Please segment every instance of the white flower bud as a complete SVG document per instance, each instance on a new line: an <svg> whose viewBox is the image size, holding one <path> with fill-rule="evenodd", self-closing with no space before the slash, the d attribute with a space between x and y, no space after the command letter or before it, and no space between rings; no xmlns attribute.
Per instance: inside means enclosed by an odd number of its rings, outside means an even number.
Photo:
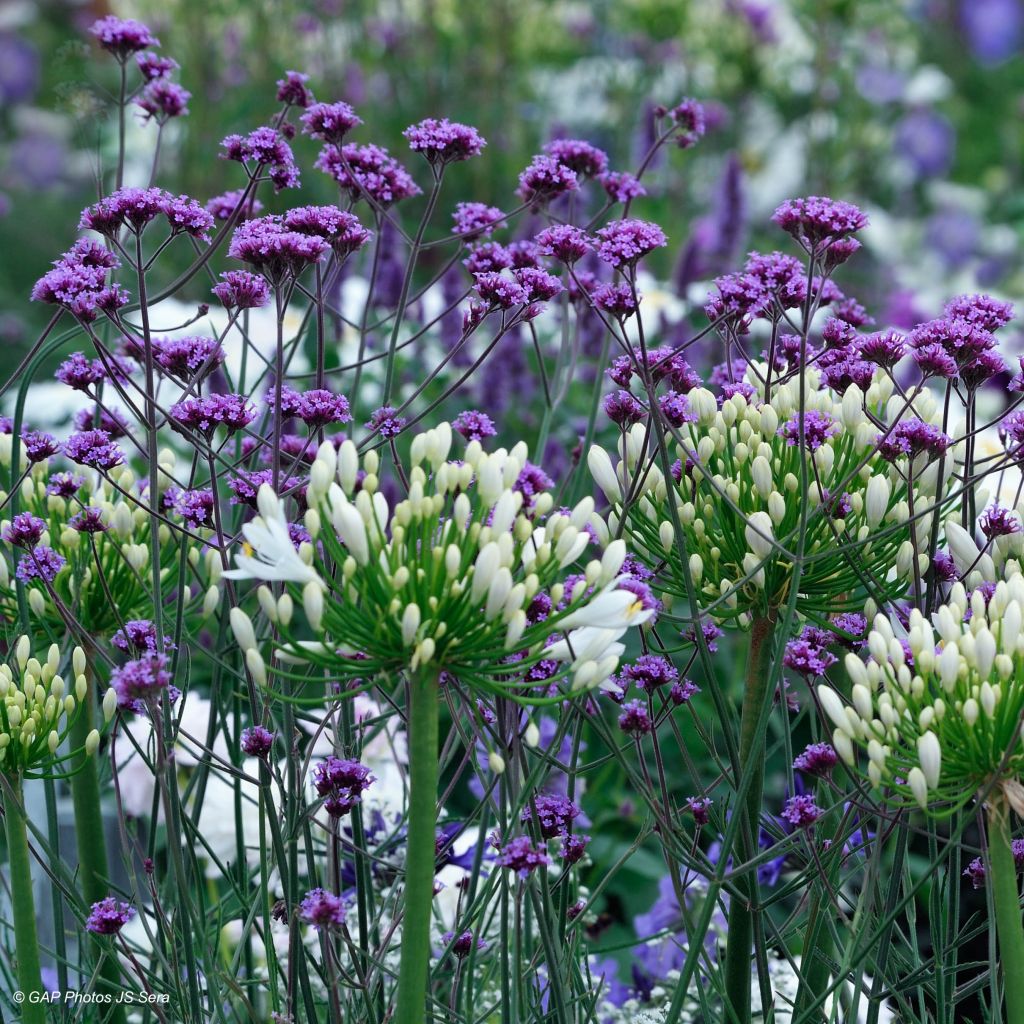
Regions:
<svg viewBox="0 0 1024 1024"><path fill-rule="evenodd" d="M827 686L818 686L816 690L822 709L840 731L845 733L850 729L846 713L846 708L834 690Z"/></svg>
<svg viewBox="0 0 1024 1024"><path fill-rule="evenodd" d="M217 586L213 585L208 588L204 597L201 613L203 618L207 618L214 613L219 602L220 596L220 592Z"/></svg>
<svg viewBox="0 0 1024 1024"><path fill-rule="evenodd" d="M499 775L504 773L505 769L505 761L496 751L490 751L488 758L488 763L491 771Z"/></svg>
<svg viewBox="0 0 1024 1024"><path fill-rule="evenodd" d="M86 655L84 651L80 646L76 646L73 651L72 656L72 664L75 675L83 674L86 670L87 662Z"/></svg>
<svg viewBox="0 0 1024 1024"><path fill-rule="evenodd" d="M748 545L753 553L760 559L766 558L771 555L773 548L772 540L774 536L772 526L772 521L767 512L758 511L751 514L745 529L745 537Z"/></svg>
<svg viewBox="0 0 1024 1024"><path fill-rule="evenodd" d="M887 510L891 492L890 486L887 479L882 474L874 474L868 483L865 495L865 521L869 527L874 528L881 524Z"/></svg>
<svg viewBox="0 0 1024 1024"><path fill-rule="evenodd" d="M421 622L421 614L419 606L414 603L407 605L404 611L401 624L403 645L407 647L412 645L414 639Z"/></svg>
<svg viewBox="0 0 1024 1024"><path fill-rule="evenodd" d="M774 487L771 466L767 458L761 455L757 455L753 461L750 468L751 477L755 487L761 496L766 497L771 493Z"/></svg>
<svg viewBox="0 0 1024 1024"><path fill-rule="evenodd" d="M97 751L100 740L100 733L94 728L87 736L85 743L85 751L86 755L91 756Z"/></svg>
<svg viewBox="0 0 1024 1024"><path fill-rule="evenodd" d="M907 781L910 788L915 799L923 809L927 809L928 805L928 790L927 781L924 774L921 769L915 766L908 773Z"/></svg>
<svg viewBox="0 0 1024 1024"><path fill-rule="evenodd" d="M313 631L318 633L321 628L324 606L324 598L323 589L318 581L311 581L303 587L303 604L306 617Z"/></svg>
<svg viewBox="0 0 1024 1024"><path fill-rule="evenodd" d="M621 501L621 489L609 456L605 450L599 446L593 445L588 454L588 466L595 481L612 505Z"/></svg>
<svg viewBox="0 0 1024 1024"><path fill-rule="evenodd" d="M257 645L254 628L250 618L242 609L236 606L231 608L229 614L229 620L232 630L240 648L244 651L255 648Z"/></svg>
<svg viewBox="0 0 1024 1024"><path fill-rule="evenodd" d="M918 755L926 782L929 788L934 789L938 786L941 772L941 749L938 738L933 732L929 731L922 734L917 741Z"/></svg>
<svg viewBox="0 0 1024 1024"><path fill-rule="evenodd" d="M258 649L253 648L246 651L245 656L246 665L255 683L261 687L265 687L267 683L266 666L263 658Z"/></svg>
<svg viewBox="0 0 1024 1024"><path fill-rule="evenodd" d="M105 722L109 722L112 718L117 708L117 694L114 688L112 687L107 689L102 702L102 709Z"/></svg>

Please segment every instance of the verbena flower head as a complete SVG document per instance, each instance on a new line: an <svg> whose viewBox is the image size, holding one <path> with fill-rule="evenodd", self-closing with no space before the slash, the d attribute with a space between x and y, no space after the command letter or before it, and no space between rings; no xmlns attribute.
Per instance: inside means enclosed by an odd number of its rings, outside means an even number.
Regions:
<svg viewBox="0 0 1024 1024"><path fill-rule="evenodd" d="M343 925L345 920L345 906L343 898L320 888L309 891L301 902L299 909L299 915L302 920L313 925L318 931Z"/></svg>
<svg viewBox="0 0 1024 1024"><path fill-rule="evenodd" d="M309 75L295 71L287 71L284 78L278 80L276 97L278 101L293 106L308 108L314 101L313 93L306 84L309 79Z"/></svg>
<svg viewBox="0 0 1024 1024"><path fill-rule="evenodd" d="M118 18L112 14L95 21L88 30L101 47L111 53L122 64L132 54L160 44L145 25L135 20Z"/></svg>
<svg viewBox="0 0 1024 1024"><path fill-rule="evenodd" d="M313 781L317 794L324 802L324 809L332 816L337 817L349 813L361 800L361 794L372 785L375 780L368 767L357 761L349 759L341 759L332 755L316 766L313 773Z"/></svg>
<svg viewBox="0 0 1024 1024"><path fill-rule="evenodd" d="M246 220L235 229L227 254L231 257L253 265L273 283L277 284L301 273L303 269L319 261L327 251L328 244L323 237L291 229L283 218L274 215Z"/></svg>
<svg viewBox="0 0 1024 1024"><path fill-rule="evenodd" d="M312 137L338 146L350 130L363 122L348 103L339 101L332 103L314 103L306 108L301 118L304 132Z"/></svg>
<svg viewBox="0 0 1024 1024"><path fill-rule="evenodd" d="M638 261L656 248L665 246L667 241L662 229L654 223L631 219L612 222L598 231L597 254L601 260L618 269L635 266Z"/></svg>
<svg viewBox="0 0 1024 1024"><path fill-rule="evenodd" d="M403 199L418 195L421 191L405 168L383 148L375 145L326 145L318 157L315 166L335 179L342 188L347 190L352 202L367 198L372 205L385 208Z"/></svg>
<svg viewBox="0 0 1024 1024"><path fill-rule="evenodd" d="M263 125L244 136L235 134L227 136L221 143L224 158L242 163L251 179L256 179L265 170L277 191L298 187L300 178L291 147L279 129Z"/></svg>
<svg viewBox="0 0 1024 1024"><path fill-rule="evenodd" d="M120 901L111 896L92 904L85 926L88 931L94 934L111 936L119 933L126 924L136 916L136 911L130 904Z"/></svg>
<svg viewBox="0 0 1024 1024"><path fill-rule="evenodd" d="M246 396L233 394L215 394L205 397L189 398L172 406L169 411L172 422L191 431L201 434L209 440L220 426L224 428L231 434L245 428L255 419L256 411Z"/></svg>
<svg viewBox="0 0 1024 1024"><path fill-rule="evenodd" d="M342 259L362 248L372 238L372 233L364 228L356 216L335 206L308 206L291 209L285 216L284 225L288 230L318 236L328 243L338 258Z"/></svg>
<svg viewBox="0 0 1024 1024"><path fill-rule="evenodd" d="M639 489L625 514L624 533L636 554L650 564L667 563L657 583L669 596L686 597L686 575L692 579L702 602L716 619L746 623L749 612L783 604L793 581L793 548L806 510L807 528L797 607L820 621L833 613L860 611L868 596L879 602L902 593L913 576L927 570L927 559L921 556L915 569L911 529L917 529L917 554L926 551L940 463L935 461L909 478L877 453L877 432L855 388L841 399L821 385L816 370L806 370L803 432L799 412L800 382L794 377L772 388L770 402L764 402L764 363L747 366L745 379L751 397L740 391L719 403L709 391L697 387L686 395L690 417L679 426L679 475L665 479L659 463L649 464L642 423L632 427L620 441L618 465L597 445L589 453L591 472L614 509L610 524L615 529L626 492L636 483ZM880 376L864 398L872 415L884 421L891 383ZM668 504L676 504L688 563L683 564ZM920 396L920 412L941 415L929 396ZM921 518L908 525L910 502ZM800 492L804 473L809 484L806 496ZM894 398L890 406L899 413L903 406Z"/></svg>
<svg viewBox="0 0 1024 1024"><path fill-rule="evenodd" d="M166 655L154 651L150 651L114 670L111 676L111 687L117 698L117 704L120 709L144 713L152 707L166 695L169 699L174 700L174 690L171 684L170 664Z"/></svg>
<svg viewBox="0 0 1024 1024"><path fill-rule="evenodd" d="M221 274L221 281L211 290L227 308L240 310L265 306L270 302L270 291L267 281L261 276L245 271L229 271Z"/></svg>
<svg viewBox="0 0 1024 1024"><path fill-rule="evenodd" d="M475 128L446 119L427 118L403 130L403 135L407 140L412 151L422 154L430 163L439 165L468 159L480 155L486 142Z"/></svg>
<svg viewBox="0 0 1024 1024"><path fill-rule="evenodd" d="M87 689L85 673L88 667L82 648L75 648L69 665L74 681L69 687L58 671L63 660L57 644L51 645L44 657L32 657L30 637L23 635L14 643L12 662L0 664L0 770L13 776L40 770L61 760L56 751L67 738ZM93 729L86 744L87 753L95 752L100 733ZM108 719L112 710L108 703L105 707Z"/></svg>
<svg viewBox="0 0 1024 1024"><path fill-rule="evenodd" d="M446 424L412 439L408 496L390 509L377 484L379 457L371 450L360 459L352 442L322 444L311 467L306 525L315 544L292 545L281 501L265 486L259 493L260 516L242 529L251 553L238 554L231 578L287 581L300 593L317 640L304 644L293 627L281 622L277 644L282 658L329 666L339 682L428 665L456 676L463 683L523 700L538 699L528 672L542 660L553 665L546 688L568 673L576 690L597 685L615 670L625 630L648 620L653 613L635 594L617 587L626 545L614 541L601 559L588 562L582 575L569 582L565 575L592 542L585 528L595 519L592 499L585 499L568 515L552 513L553 497L537 486L548 479L529 470L524 445L485 454L478 441L468 442L462 462L448 461L452 432ZM248 619L235 630L242 647L260 656ZM527 615L539 593L548 595L553 610L544 618ZM330 573L326 559L340 565L340 575Z"/></svg>
<svg viewBox="0 0 1024 1024"><path fill-rule="evenodd" d="M499 209L480 202L459 202L452 215L453 223L452 233L462 236L467 242L484 237L489 237L496 226L504 221L506 215Z"/></svg>
<svg viewBox="0 0 1024 1024"><path fill-rule="evenodd" d="M822 707L835 726L832 743L848 765L858 765L874 784L939 816L961 807L991 786L1001 790L1019 812L1024 806L1020 781L1024 768L1024 748L1019 727L1024 711L1024 646L1021 633L1024 616L1024 576L1016 573L996 584L988 600L979 589L969 595L961 583L953 584L947 601L929 619L913 608L905 634L902 625L878 614L868 637L868 662L850 653L845 660L852 686L850 706L832 688L818 687Z"/></svg>
<svg viewBox="0 0 1024 1024"><path fill-rule="evenodd" d="M832 244L867 226L868 217L851 203L825 197L812 196L804 198L789 200L779 206L771 219L788 233L809 253L820 255Z"/></svg>
<svg viewBox="0 0 1024 1024"><path fill-rule="evenodd" d="M578 189L578 178L574 171L556 159L550 156L537 156L520 175L518 192L524 201L536 205L542 205L559 196Z"/></svg>
<svg viewBox="0 0 1024 1024"><path fill-rule="evenodd" d="M633 175L627 172L606 172L598 176L598 180L604 189L609 199L617 203L625 203L647 194L646 189L640 181Z"/></svg>
<svg viewBox="0 0 1024 1024"><path fill-rule="evenodd" d="M165 78L158 78L149 82L135 101L136 105L144 112L144 120L152 120L159 124L164 124L172 118L187 115L189 111L187 105L192 94L180 85Z"/></svg>
<svg viewBox="0 0 1024 1024"><path fill-rule="evenodd" d="M556 139L545 145L544 152L581 178L590 178L597 177L608 169L608 158L607 153L588 142L576 139Z"/></svg>

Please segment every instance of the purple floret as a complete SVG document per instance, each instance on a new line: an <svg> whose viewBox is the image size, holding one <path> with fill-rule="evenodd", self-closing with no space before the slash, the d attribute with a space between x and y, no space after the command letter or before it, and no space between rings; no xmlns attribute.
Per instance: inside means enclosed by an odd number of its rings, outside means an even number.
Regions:
<svg viewBox="0 0 1024 1024"><path fill-rule="evenodd" d="M124 926L136 916L136 911L130 904L118 901L115 897L111 896L92 904L85 926L87 930L94 934L105 935L117 935Z"/></svg>
<svg viewBox="0 0 1024 1024"><path fill-rule="evenodd" d="M502 847L497 860L499 866L515 872L519 877L525 879L533 871L551 864L547 851L541 847L534 847L532 840L527 836L518 836L511 840Z"/></svg>
<svg viewBox="0 0 1024 1024"><path fill-rule="evenodd" d="M375 780L367 767L356 760L341 759L332 755L315 767L313 773L313 780L317 793L324 801L324 808L330 816L339 817L351 811L354 806L361 801L361 795Z"/></svg>
<svg viewBox="0 0 1024 1024"><path fill-rule="evenodd" d="M403 135L407 140L412 151L422 154L431 164L444 164L465 160L480 154L486 142L475 128L447 119L426 118L404 130Z"/></svg>
<svg viewBox="0 0 1024 1024"><path fill-rule="evenodd" d="M313 925L317 931L343 925L345 920L345 907L343 898L321 888L317 888L308 892L300 903L299 914L301 920Z"/></svg>

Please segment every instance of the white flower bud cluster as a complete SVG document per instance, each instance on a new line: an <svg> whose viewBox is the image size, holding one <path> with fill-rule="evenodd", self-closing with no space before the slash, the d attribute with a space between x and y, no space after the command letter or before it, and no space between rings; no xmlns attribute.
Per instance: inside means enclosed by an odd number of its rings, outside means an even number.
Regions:
<svg viewBox="0 0 1024 1024"><path fill-rule="evenodd" d="M61 659L60 650L56 644L50 646L44 659L32 656L29 637L21 635L14 646L14 664L0 664L0 770L13 774L38 769L57 759L57 751L69 731L72 718L87 692L86 659L82 648L75 648L72 656L73 686L68 687L58 671ZM86 740L86 753L94 753L99 741L99 733L94 729ZM108 722L114 709L104 705Z"/></svg>
<svg viewBox="0 0 1024 1024"><path fill-rule="evenodd" d="M816 690L822 707L834 726L834 746L849 766L857 763L856 747L867 753L867 774L873 786L890 786L927 809L936 803L958 806L994 781L1019 777L1024 770L1024 749L1019 732L1024 703L1024 579L1019 573L997 584L988 602L980 589L969 594L961 583L954 584L947 601L930 619L913 609L907 629L879 614L867 639L868 662L850 653L845 664L852 686L849 706L830 687L823 685Z"/></svg>
<svg viewBox="0 0 1024 1024"><path fill-rule="evenodd" d="M800 610L827 606L827 612L860 609L866 597L864 579L871 579L877 596L891 597L903 593L908 582L928 570L927 541L933 520L938 475L933 465L911 477L912 493L902 472L882 459L875 448L880 429L867 415L868 408L878 421L905 412L905 400L890 397L892 383L880 377L865 394L854 386L842 397L819 387L817 371L807 370L805 384L805 433L812 441L805 454L794 440L800 405L800 382L795 377L773 387L770 403L738 393L719 404L712 392L699 388L686 395L695 420L680 429L682 443L676 446L678 480L666 480L644 425L638 423L621 438L617 464L600 446L591 447L587 460L594 479L614 507L608 523L614 533L625 507L624 531L635 551L651 562L666 561L674 572L663 585L668 593L683 597L687 573L702 599L717 617L746 619L752 607L780 602L789 591L802 517L807 516ZM941 414L928 394L916 398L912 414L925 418ZM763 394L764 365L748 368L746 381ZM684 567L673 518L679 520L687 563ZM948 486L953 458L949 454L943 488Z"/></svg>
<svg viewBox="0 0 1024 1024"><path fill-rule="evenodd" d="M543 659L567 662L575 689L599 685L614 671L623 648L618 640L630 625L641 625L650 615L633 593L616 589L627 548L622 540L608 544L601 558L592 559L567 593L563 573L582 558L594 535L607 537L608 532L589 496L568 512L552 512L553 498L546 492L532 494L528 502L516 484L528 461L525 444L488 453L476 440L468 443L462 461L450 460L452 429L444 424L413 438L406 475L409 492L391 509L377 486L378 455L372 450L361 457L352 441L322 445L311 468L306 526L319 547L305 544L297 552L289 537L282 504L267 486L258 494L261 516L243 529L250 551L237 555L229 577L284 581L300 586L305 619L325 639L315 646L287 642L278 655L285 661L328 659L334 669L366 676L376 670L446 670L491 686ZM234 609L231 624L248 661L257 647L254 628L242 611ZM260 607L286 638L291 612L261 588ZM553 608L543 621L529 621L530 604L543 590ZM335 576L320 567L322 557L340 569ZM556 644L544 646L553 633L565 634ZM262 660L253 673L263 679Z"/></svg>

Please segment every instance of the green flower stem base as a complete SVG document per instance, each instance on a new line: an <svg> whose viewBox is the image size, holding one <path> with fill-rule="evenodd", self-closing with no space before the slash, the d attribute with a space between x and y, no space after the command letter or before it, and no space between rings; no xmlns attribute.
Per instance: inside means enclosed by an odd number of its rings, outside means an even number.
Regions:
<svg viewBox="0 0 1024 1024"><path fill-rule="evenodd" d="M1003 981L1005 996L1005 1024L1024 1024L1024 929L1016 869L1011 842L1010 811L1004 800L999 796L994 795L988 811L989 868L995 912L1000 961L1003 966Z"/></svg>
<svg viewBox="0 0 1024 1024"><path fill-rule="evenodd" d="M88 907L110 895L108 863L101 803L98 758L83 753L71 764L75 772L70 781L74 817L78 860L78 880L83 899ZM87 670L88 692L70 731L70 742L73 749L84 748L86 738L94 727L94 685L91 672ZM120 991L120 973L117 962L97 943L92 943L95 954L103 959L97 984L97 991L114 995ZM126 1016L123 1007L115 1003L100 1006L101 1021L105 1024L123 1024Z"/></svg>
<svg viewBox="0 0 1024 1024"><path fill-rule="evenodd" d="M430 950L430 931L433 901L438 773L439 696L437 674L422 671L411 675L409 686L408 728L409 750L409 804L401 953L394 1024L422 1024L427 1019L426 1006Z"/></svg>
<svg viewBox="0 0 1024 1024"><path fill-rule="evenodd" d="M739 842L746 840L756 846L757 828L762 802L764 775L763 751L764 735L758 729L764 707L770 699L770 671L776 612L772 610L755 618L752 624L747 671L741 714L738 771L752 775L743 806L744 820ZM731 899L728 918L728 935L724 971L725 990L730 1013L729 1020L743 1024L749 1024L751 1017L751 956L754 926L754 907L758 901L758 885L755 871L735 880L739 893Z"/></svg>
<svg viewBox="0 0 1024 1024"><path fill-rule="evenodd" d="M45 1005L37 998L43 991L31 871L31 866L20 778L12 778L4 789L4 813L9 862L12 908L16 948L18 985L25 999L21 1009L21 1024L46 1024Z"/></svg>

